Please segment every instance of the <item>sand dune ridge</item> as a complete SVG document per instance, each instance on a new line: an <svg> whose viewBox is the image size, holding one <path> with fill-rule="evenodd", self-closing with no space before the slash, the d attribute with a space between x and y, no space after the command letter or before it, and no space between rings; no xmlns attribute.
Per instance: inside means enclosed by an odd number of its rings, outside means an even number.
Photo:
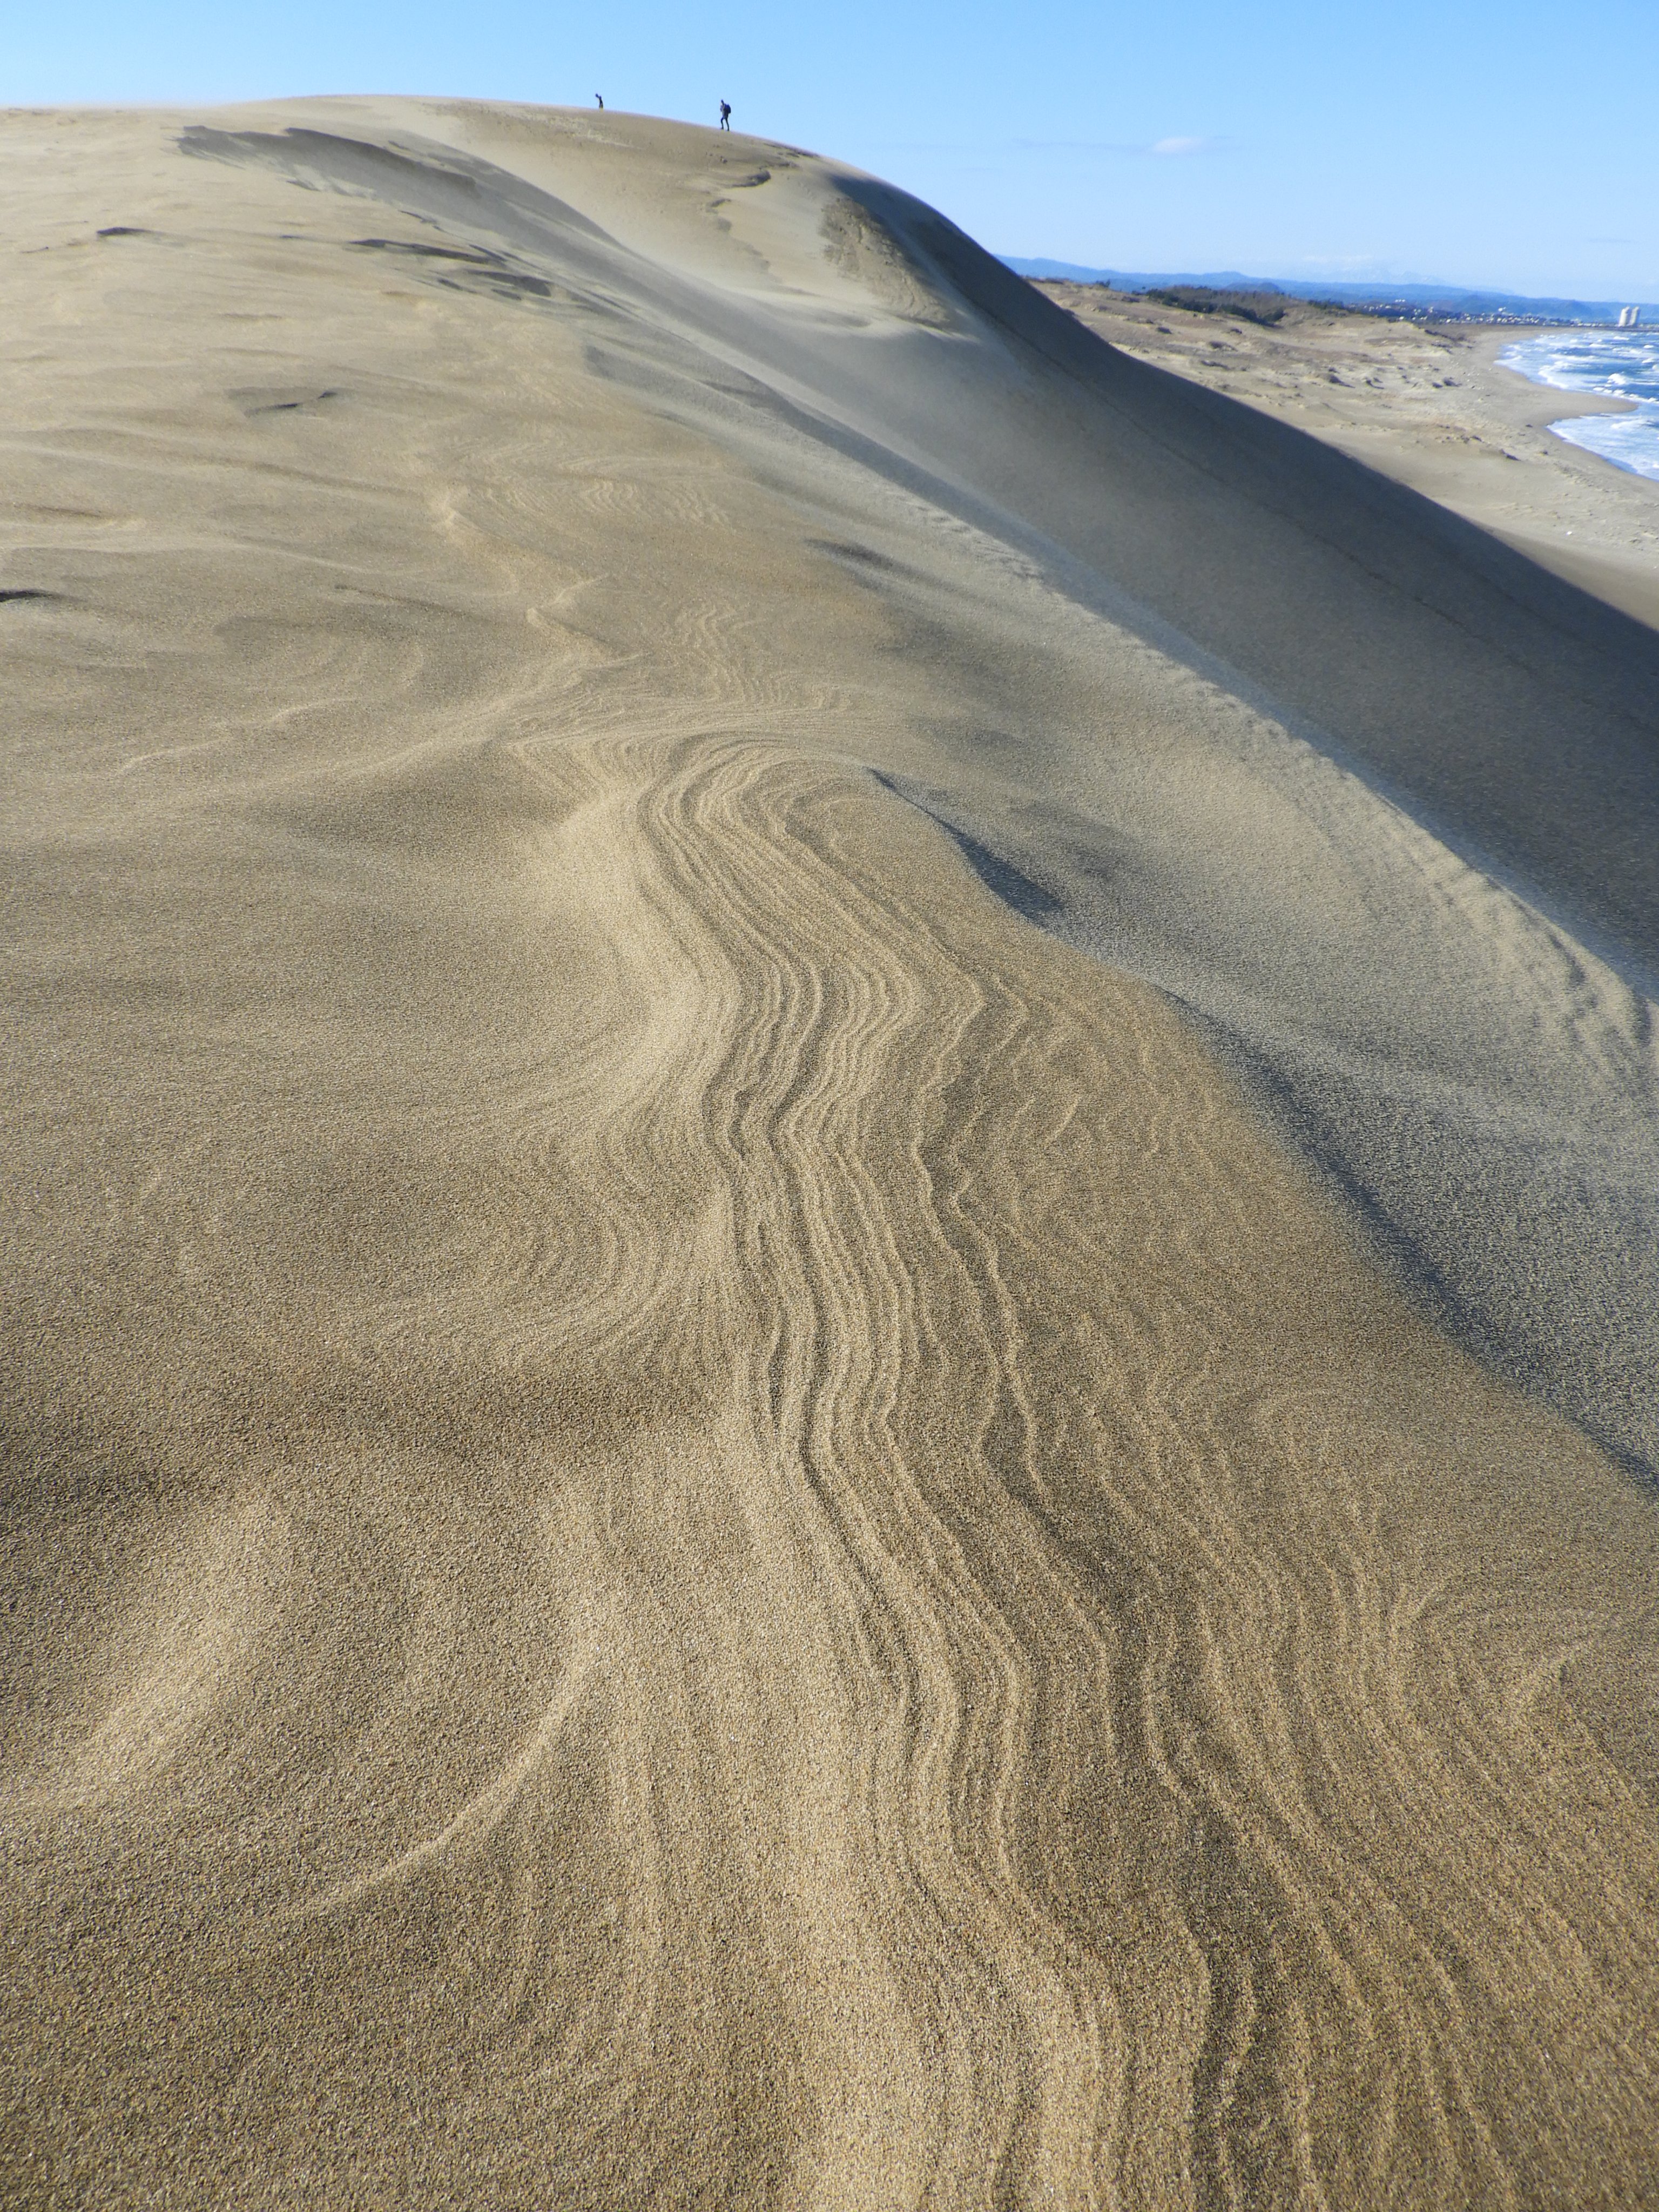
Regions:
<svg viewBox="0 0 1659 2212"><path fill-rule="evenodd" d="M1640 979L1643 809L1617 626L1526 580L1540 634L1509 658L1508 568L1387 498L1344 511L1340 584L1285 520L1354 481L1316 471L1262 524L1249 473L1296 453L1053 337L936 217L800 152L643 122L414 103L321 103L250 116L14 119L27 161L8 569L50 597L3 606L18 732L9 786L6 1746L0 1781L9 1987L9 2188L29 2203L1632 2204L1650 2200L1659 1885L1652 1498L1596 1441L1649 1451L1654 1048ZM1516 812L1562 910L1481 870L1428 800L1474 790L1499 757L1514 772L1461 826ZM1365 1243L1364 1205L1455 1277L1456 1341ZM1311 696L1270 696L1296 626L1366 658ZM1361 572L1369 531L1392 562L1424 561L1424 614ZM1599 955L1562 917L1607 852ZM1395 798L1352 762L1398 710ZM92 176L135 234L100 239L70 204ZM1458 592L1477 646L1413 656ZM1577 786L1537 764L1558 700ZM1306 732L1346 684L1361 702L1322 751ZM1268 613L1255 663L1224 659Z"/></svg>

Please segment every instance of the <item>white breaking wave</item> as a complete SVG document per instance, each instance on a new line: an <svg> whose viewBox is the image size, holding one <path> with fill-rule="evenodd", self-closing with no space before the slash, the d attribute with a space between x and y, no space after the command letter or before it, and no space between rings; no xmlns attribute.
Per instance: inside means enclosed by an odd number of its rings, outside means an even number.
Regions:
<svg viewBox="0 0 1659 2212"><path fill-rule="evenodd" d="M1555 332L1519 343L1505 350L1499 362L1534 382L1565 391L1594 393L1630 400L1635 410L1628 415L1571 416L1550 425L1553 434L1629 471L1659 482L1659 330Z"/></svg>

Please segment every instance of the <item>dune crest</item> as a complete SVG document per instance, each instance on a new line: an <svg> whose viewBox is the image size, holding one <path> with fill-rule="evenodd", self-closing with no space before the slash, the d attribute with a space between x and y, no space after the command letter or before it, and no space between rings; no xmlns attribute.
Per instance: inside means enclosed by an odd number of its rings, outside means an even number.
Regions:
<svg viewBox="0 0 1659 2212"><path fill-rule="evenodd" d="M1059 436L1048 358L940 220L797 151L642 121L343 101L212 118L12 118L29 246L12 279L40 336L19 376L6 576L43 595L0 605L18 710L6 834L21 918L9 973L5 1860L9 2191L19 2202L911 2205L1648 2202L1659 1988L1654 1502L1641 1486L1641 1266L1622 1243L1653 1124L1630 871L1610 891L1601 957L1328 753L1211 650L921 451L923 414L974 421L975 378ZM1431 1188L1382 1160L1395 1096L1427 1098L1428 1155L1475 1254L1459 1295L1498 1348L1477 1359L1364 1241ZM1623 1289L1572 1343L1612 1348L1566 1411L1497 1372L1519 1340L1506 1290L1529 1267L1565 1309L1579 1261ZM1446 1129L1526 1135L1529 1113L1584 1170L1582 1230L1540 1257ZM1385 1103L1307 1143L1311 1082L1272 1123L1261 1070L1309 1065ZM1555 683L1601 620L1565 599ZM1565 883L1587 817L1543 837Z"/></svg>

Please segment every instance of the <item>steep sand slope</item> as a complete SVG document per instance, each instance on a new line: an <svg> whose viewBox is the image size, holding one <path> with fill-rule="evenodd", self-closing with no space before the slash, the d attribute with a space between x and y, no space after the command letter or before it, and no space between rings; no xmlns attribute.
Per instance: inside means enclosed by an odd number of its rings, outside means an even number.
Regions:
<svg viewBox="0 0 1659 2212"><path fill-rule="evenodd" d="M1633 403L1541 387L1498 363L1525 329L1401 321L1313 303L1284 302L1281 321L1268 325L1208 306L1194 310L1102 285L1043 282L1036 288L1109 343L1275 416L1461 514L1559 575L1659 629L1659 487L1551 434L1551 425L1568 416L1627 412Z"/></svg>
<svg viewBox="0 0 1659 2212"><path fill-rule="evenodd" d="M1174 994L1210 1023L1429 1305L1505 1371L1549 1397L1640 1471L1659 1470L1659 1086L1647 1006L1659 959L1659 636L1534 568L1468 525L1288 428L1103 348L928 210L876 182L743 139L720 147L673 126L464 107L392 131L337 102L307 122L285 112L185 128L182 147L223 172L258 171L417 218L386 239L337 217L332 232L441 286L482 285L583 332L593 368L785 486L849 516L848 558L901 624L908 657L930 664L927 755L892 734L860 755L909 772L908 789L1030 882L1054 927Z"/></svg>
<svg viewBox="0 0 1659 2212"><path fill-rule="evenodd" d="M1654 1139L1637 634L1340 462L1272 447L1110 356L1069 356L934 218L807 156L633 120L335 102L252 116L12 118L6 643L9 698L4 1836L9 2191L34 2203L1636 2203L1653 2200L1659 1826L1653 1499L1569 1422L1459 1349L1359 1247L1331 1176L1408 1272L1406 1205L1475 1255L1443 1297L1462 1327L1640 1459L1653 1432L1649 1258L1630 1231ZM1301 619L1304 660L1370 655L1351 718L1321 734L1468 832L1463 856L1305 742L1263 698ZM1603 960L1469 864L1479 836L1516 822L1504 862L1601 929ZM1351 1105L1313 1137L1325 1184L1276 1139L1211 1042L1305 1135L1319 1079ZM1030 927L1012 906L1117 955L1116 969ZM1536 767L1555 711L1576 776ZM1013 499L1047 441L1045 512Z"/></svg>

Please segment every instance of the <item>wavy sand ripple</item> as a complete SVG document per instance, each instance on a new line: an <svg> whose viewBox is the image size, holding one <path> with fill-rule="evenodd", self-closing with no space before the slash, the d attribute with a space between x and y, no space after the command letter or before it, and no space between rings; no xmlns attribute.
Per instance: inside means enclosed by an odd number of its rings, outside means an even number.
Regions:
<svg viewBox="0 0 1659 2212"><path fill-rule="evenodd" d="M8 1728L0 1777L9 2191L30 2204L1632 2205L1654 2199L1659 1827L1653 1502L1583 1433L1435 1331L1168 998L1022 920L904 789L936 791L952 750L1042 765L1042 672L1012 730L993 629L914 570L906 603L884 593L884 543L981 559L966 526L804 455L787 482L601 372L532 294L417 292L351 242L389 222L264 173L183 161L147 121L89 119L105 168L199 226L118 333L154 327L158 297L193 316L198 386L173 428L140 368L110 424L44 373L21 382L18 468L85 509L14 533L60 602L25 605L8 853L16 877L5 1356ZM1229 707L1146 646L1091 631L1091 681L1154 752ZM1608 1085L1643 1088L1583 969L1509 928L1486 933ZM1444 956L1478 899L1466 866L1406 827L1375 862ZM861 307L878 342L915 280L896 245ZM222 391L331 387L343 404L250 415ZM978 586L1018 615L1031 571L986 555ZM86 261L50 278L67 311L117 281Z"/></svg>

